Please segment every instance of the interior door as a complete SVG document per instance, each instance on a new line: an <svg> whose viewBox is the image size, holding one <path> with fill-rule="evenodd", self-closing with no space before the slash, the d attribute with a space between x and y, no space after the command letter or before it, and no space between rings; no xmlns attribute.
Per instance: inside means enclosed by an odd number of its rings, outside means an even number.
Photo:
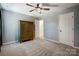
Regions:
<svg viewBox="0 0 79 59"><path fill-rule="evenodd" d="M20 35L21 39L20 37L20 42L31 40L33 40L35 36L35 27L34 22L22 21L20 21Z"/></svg>
<svg viewBox="0 0 79 59"><path fill-rule="evenodd" d="M67 45L74 46L74 12L69 13L63 14L59 16L59 40L62 44L63 43Z"/></svg>

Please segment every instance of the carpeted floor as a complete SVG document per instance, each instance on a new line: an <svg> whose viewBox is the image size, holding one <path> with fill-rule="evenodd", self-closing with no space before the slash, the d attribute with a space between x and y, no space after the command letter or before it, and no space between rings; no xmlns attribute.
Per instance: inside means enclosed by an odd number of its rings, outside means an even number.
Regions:
<svg viewBox="0 0 79 59"><path fill-rule="evenodd" d="M46 40L36 39L34 40L33 40L21 43L20 45L20 43L16 43L8 45L2 46L0 55L3 56L78 56L79 54L79 50L63 44L60 44L48 41Z"/></svg>

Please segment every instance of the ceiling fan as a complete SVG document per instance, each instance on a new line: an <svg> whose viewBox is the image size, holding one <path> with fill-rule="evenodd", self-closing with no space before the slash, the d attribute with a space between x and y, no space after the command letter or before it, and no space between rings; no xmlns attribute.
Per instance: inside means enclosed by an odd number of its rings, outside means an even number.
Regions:
<svg viewBox="0 0 79 59"><path fill-rule="evenodd" d="M41 13L41 10L44 10L49 11L51 9L49 8L44 8L40 7L40 4L38 2L36 6L34 6L30 4L27 3L26 5L31 7L35 7L33 8L35 9L28 11L31 12L35 10L39 10L40 12L38 13Z"/></svg>

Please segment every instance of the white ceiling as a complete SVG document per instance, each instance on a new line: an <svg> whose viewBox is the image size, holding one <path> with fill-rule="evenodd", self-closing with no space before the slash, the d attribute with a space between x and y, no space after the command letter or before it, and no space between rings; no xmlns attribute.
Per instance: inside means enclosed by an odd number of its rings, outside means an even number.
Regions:
<svg viewBox="0 0 79 59"><path fill-rule="evenodd" d="M48 3L45 5L50 5L49 9L50 7L50 11L43 11L42 9L42 14L40 14L37 12L36 11L30 12L28 11L34 9L33 7L28 6L24 3L2 3L1 5L3 9L4 9L16 12L28 15L36 17L39 17L47 14L50 15L48 14L53 14L54 12L58 12L59 11L73 6L78 5L77 3ZM52 5L58 5L58 7L52 7ZM36 6L36 3L30 3L35 6ZM47 6L41 6L44 7L49 7Z"/></svg>

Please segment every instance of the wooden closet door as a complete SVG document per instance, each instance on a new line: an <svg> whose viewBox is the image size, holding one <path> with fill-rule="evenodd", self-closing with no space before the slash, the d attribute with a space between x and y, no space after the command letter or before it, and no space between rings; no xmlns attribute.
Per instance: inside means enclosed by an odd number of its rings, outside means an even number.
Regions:
<svg viewBox="0 0 79 59"><path fill-rule="evenodd" d="M21 36L20 40L21 42L31 40L33 40L35 35L35 30L34 23L33 22L21 21L20 22L20 38Z"/></svg>

